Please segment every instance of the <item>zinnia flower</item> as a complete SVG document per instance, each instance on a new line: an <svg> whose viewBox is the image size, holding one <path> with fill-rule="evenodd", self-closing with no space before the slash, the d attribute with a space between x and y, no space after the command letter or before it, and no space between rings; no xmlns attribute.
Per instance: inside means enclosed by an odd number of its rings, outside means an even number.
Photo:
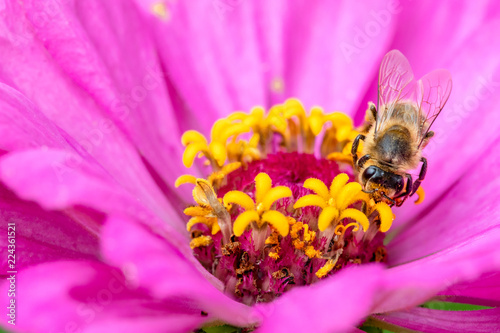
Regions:
<svg viewBox="0 0 500 333"><path fill-rule="evenodd" d="M496 147L500 126L496 110L500 102L499 13L496 3L456 2L451 3L327 2L278 1L270 3L212 0L193 3L177 1L25 1L3 2L0 30L0 180L3 230L2 287L3 328L23 332L188 332L203 327L226 324L262 332L359 332L362 325L388 329L430 332L491 332L499 330L499 208L500 156ZM376 101L378 66L389 49L399 49L409 58L417 78L438 67L450 70L455 88L442 114L432 127L436 134L424 151L430 165L424 184L426 199L417 207L409 200L400 209L373 203L360 190L342 150L350 145L356 130L348 118L332 111L342 111L361 124L369 101ZM474 311L456 312L418 307L431 299L490 307ZM316 149L335 152L329 160L308 153ZM213 175L202 163L207 159L217 173ZM321 147L320 130L329 140ZM287 119L283 111L296 110ZM190 172L181 163L196 166Z"/></svg>

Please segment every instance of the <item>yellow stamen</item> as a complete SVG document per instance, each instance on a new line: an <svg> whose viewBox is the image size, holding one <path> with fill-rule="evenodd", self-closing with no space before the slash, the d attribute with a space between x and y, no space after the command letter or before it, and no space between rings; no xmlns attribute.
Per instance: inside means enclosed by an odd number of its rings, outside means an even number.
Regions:
<svg viewBox="0 0 500 333"><path fill-rule="evenodd" d="M220 227L217 222L217 218L215 217L207 217L195 216L197 217L192 217L188 222L186 227L188 231L191 231L192 226L196 224L204 224L206 225L210 228L212 236L216 234L220 231Z"/></svg>
<svg viewBox="0 0 500 333"><path fill-rule="evenodd" d="M322 197L325 201L329 199L330 195L329 196L329 191L327 187L321 180L313 178L309 178L304 182L303 187L309 189L313 190L316 194Z"/></svg>
<svg viewBox="0 0 500 333"><path fill-rule="evenodd" d="M291 191L288 187L282 186L272 187L271 178L266 173L260 173L255 177L256 187L256 202L254 202L248 194L238 191L231 191L225 194L223 201L225 205L232 203L238 204L246 210L236 218L233 227L234 234L238 236L242 235L251 222L255 222L257 227L261 228L268 224L273 226L283 237L289 234L289 219L281 213L270 209L274 202L282 198L293 195Z"/></svg>
<svg viewBox="0 0 500 333"><path fill-rule="evenodd" d="M184 214L188 215L189 216L204 216L212 212L211 208L204 207L198 206L191 206L193 207L188 207L184 210Z"/></svg>
<svg viewBox="0 0 500 333"><path fill-rule="evenodd" d="M336 176L332 182L330 186L330 196L335 199L337 195L342 187L344 187L349 180L349 176L345 173L341 173Z"/></svg>
<svg viewBox="0 0 500 333"><path fill-rule="evenodd" d="M271 210L264 213L261 220L264 222L266 222L276 228L280 235L284 237L288 235L289 231L289 227L288 220L283 214L277 211L273 211Z"/></svg>
<svg viewBox="0 0 500 333"><path fill-rule="evenodd" d="M391 208L384 202L380 202L374 205L373 209L375 210L379 213L380 221L381 225L379 230L384 233L388 231L392 225L392 224L394 217Z"/></svg>
<svg viewBox="0 0 500 333"><path fill-rule="evenodd" d="M184 165L185 166L189 168L193 165L195 159L199 152L204 152L208 150L208 145L207 147L206 143L201 142L197 142L195 143L190 143L186 148L183 154L182 160Z"/></svg>
<svg viewBox="0 0 500 333"><path fill-rule="evenodd" d="M212 184L216 183L216 181L220 181L225 178L228 174L236 170L241 167L241 163L239 162L235 162L224 165L220 171L213 172L208 178L207 180Z"/></svg>
<svg viewBox="0 0 500 333"><path fill-rule="evenodd" d="M326 276L335 266L337 260L331 259L327 261L324 266L319 269L315 274L318 278L322 278Z"/></svg>
<svg viewBox="0 0 500 333"><path fill-rule="evenodd" d="M341 214L339 219L349 218L356 221L357 222L361 225L364 231L367 231L369 227L369 221L366 215L364 214L360 211L356 209L350 208L343 210Z"/></svg>
<svg viewBox="0 0 500 333"><path fill-rule="evenodd" d="M324 208L320 214L318 220L318 228L320 231L324 231L332 224L336 223L337 220L339 216L339 213L338 209L334 207L329 206L325 208Z"/></svg>
<svg viewBox="0 0 500 333"><path fill-rule="evenodd" d="M415 202L415 204L420 204L424 201L425 197L425 193L424 190L421 185L420 186L415 193L418 195L418 199Z"/></svg>
<svg viewBox="0 0 500 333"><path fill-rule="evenodd" d="M193 130L189 130L185 132L184 133L181 138L181 141L184 147L192 143L203 143L207 145L208 145L206 139L202 134L197 131Z"/></svg>
<svg viewBox="0 0 500 333"><path fill-rule="evenodd" d="M345 114L340 112L335 112L325 116L325 121L331 121L333 127L336 131L336 140L340 142L349 139L350 134L353 130L353 123L351 118Z"/></svg>
<svg viewBox="0 0 500 333"><path fill-rule="evenodd" d="M236 219L233 225L233 229L234 233L237 237L241 236L251 222L258 221L260 218L259 214L254 210L249 210L251 211L246 211L240 214Z"/></svg>
<svg viewBox="0 0 500 333"><path fill-rule="evenodd" d="M310 231L308 225L304 225L304 235L303 237L304 241L309 242L313 242L315 238L316 234L316 232L314 231Z"/></svg>
<svg viewBox="0 0 500 333"><path fill-rule="evenodd" d="M227 153L226 149L225 144L224 144L220 142L211 142L208 147L214 160L215 160L220 168L225 162L227 157Z"/></svg>
<svg viewBox="0 0 500 333"><path fill-rule="evenodd" d="M255 182L256 190L255 194L256 198L256 202L262 202L264 201L264 197L267 193L272 187L272 181L270 177L265 173L259 173L255 178Z"/></svg>
<svg viewBox="0 0 500 333"><path fill-rule="evenodd" d="M327 154L327 159L332 160L343 163L351 164L353 160L352 156L350 154L346 154L339 152L333 152L328 155Z"/></svg>
<svg viewBox="0 0 500 333"><path fill-rule="evenodd" d="M346 230L350 227L353 227L353 232L355 232L359 230L359 224L355 222L351 223L350 223L345 226L343 225L339 225L336 227L334 232L335 234L340 236L344 234Z"/></svg>
<svg viewBox="0 0 500 333"><path fill-rule="evenodd" d="M311 195L306 195L297 200L294 205L294 209L302 208L308 206L317 206L321 208L325 208L327 207L327 203L325 201L321 196L310 194Z"/></svg>
<svg viewBox="0 0 500 333"><path fill-rule="evenodd" d="M313 107L311 110L310 115L308 118L309 126L313 135L316 136L320 133L322 129L325 122L325 119L324 114L322 109L318 107Z"/></svg>
<svg viewBox="0 0 500 333"><path fill-rule="evenodd" d="M271 189L265 194L263 199L262 201L263 209L265 210L269 210L273 204L275 202L283 198L292 196L292 192L291 191L288 187L284 186L278 186Z"/></svg>
<svg viewBox="0 0 500 333"><path fill-rule="evenodd" d="M255 206L254 202L249 195L243 192L239 191L229 191L224 195L223 199L224 205L228 205L232 203L240 205L243 208L248 211L255 210Z"/></svg>
<svg viewBox="0 0 500 333"><path fill-rule="evenodd" d="M360 191L361 193L362 188L360 184L352 182L344 186L340 192L338 194L336 200L336 204L339 210L343 210L344 209L353 203L356 196Z"/></svg>
<svg viewBox="0 0 500 333"><path fill-rule="evenodd" d="M359 183L352 182L347 184L349 178L347 174L343 173L336 176L332 182L328 191L326 185L319 180L313 178L306 180L305 185L320 195L306 195L297 200L294 206L295 209L307 206L317 206L323 209L318 219L318 230L325 231L331 226L337 225L339 221L345 218L350 218L358 222L366 232L369 226L369 222L367 216L359 210L348 207L361 199L360 195L362 188Z"/></svg>
<svg viewBox="0 0 500 333"><path fill-rule="evenodd" d="M177 178L175 182L175 186L176 188L180 186L181 185L189 183L190 184L196 184L196 177L191 175L181 175L181 176Z"/></svg>
<svg viewBox="0 0 500 333"><path fill-rule="evenodd" d="M197 248L198 247L207 246L211 244L213 240L212 239L210 236L200 236L191 240L190 245L191 249Z"/></svg>

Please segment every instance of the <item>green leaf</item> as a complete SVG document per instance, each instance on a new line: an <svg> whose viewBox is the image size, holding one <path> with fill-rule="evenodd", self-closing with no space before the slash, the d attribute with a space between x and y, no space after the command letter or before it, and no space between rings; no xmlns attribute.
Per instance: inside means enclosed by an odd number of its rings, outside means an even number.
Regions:
<svg viewBox="0 0 500 333"><path fill-rule="evenodd" d="M222 325L220 326L203 327L201 330L201 332L208 333L238 333L242 331L239 328L228 325Z"/></svg>
<svg viewBox="0 0 500 333"><path fill-rule="evenodd" d="M460 303L449 302L437 301L429 301L431 302L424 303L421 307L438 310L453 311L469 311L476 310L488 309L492 308L490 307L475 305Z"/></svg>
<svg viewBox="0 0 500 333"><path fill-rule="evenodd" d="M368 326L362 326L360 329L365 332L370 333L393 333L393 332L388 330L382 329L376 327Z"/></svg>

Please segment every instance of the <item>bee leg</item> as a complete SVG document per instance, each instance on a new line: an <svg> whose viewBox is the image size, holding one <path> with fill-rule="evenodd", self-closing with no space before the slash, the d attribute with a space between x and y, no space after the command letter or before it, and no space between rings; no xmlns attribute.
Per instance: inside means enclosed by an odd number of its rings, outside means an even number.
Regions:
<svg viewBox="0 0 500 333"><path fill-rule="evenodd" d="M421 160L423 162L421 170L418 178L413 185L412 193L409 195L411 196L417 191L421 183L425 178L426 173L427 169L427 159L424 157L422 157Z"/></svg>
<svg viewBox="0 0 500 333"><path fill-rule="evenodd" d="M361 140L363 140L367 137L363 136L365 135L359 134L355 139L353 142L351 152L353 160L353 165L357 167L357 159L358 161L357 152L358 148L360 139Z"/></svg>
<svg viewBox="0 0 500 333"><path fill-rule="evenodd" d="M399 206L396 201L388 196L384 193L382 191L382 196L389 201L390 201L390 207L394 206L396 204L398 206Z"/></svg>
<svg viewBox="0 0 500 333"><path fill-rule="evenodd" d="M364 166L364 164L372 157L368 154L363 156L358 160L357 165L358 170Z"/></svg>
<svg viewBox="0 0 500 333"><path fill-rule="evenodd" d="M370 103L370 107L369 108L371 112L373 117L373 121L376 121L378 113L376 107L373 103Z"/></svg>
<svg viewBox="0 0 500 333"><path fill-rule="evenodd" d="M396 204L398 207L402 205L409 196L411 195L413 186L414 186L412 179L412 176L409 174L404 175L406 176L407 180L405 192L398 195L395 199L399 198L404 197L401 201Z"/></svg>

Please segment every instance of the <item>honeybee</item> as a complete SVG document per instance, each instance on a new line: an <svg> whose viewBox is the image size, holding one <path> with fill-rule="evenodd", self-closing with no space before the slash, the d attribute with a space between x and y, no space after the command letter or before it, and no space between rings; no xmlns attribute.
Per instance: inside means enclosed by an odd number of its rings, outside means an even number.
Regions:
<svg viewBox="0 0 500 333"><path fill-rule="evenodd" d="M370 102L368 113L368 127L366 133L358 135L353 142L352 150L353 164L358 172L358 178L363 187L363 191L371 194L376 201L385 201L390 204L400 206L407 198L415 193L424 179L427 171L427 159L422 156L422 151L435 133L429 130L443 108L449 97L452 87L451 74L445 69L436 70L426 75L419 80L415 80L410 64L400 51L392 50L383 58L380 68L378 83L378 97L377 106ZM409 171L417 168L422 161L418 178L414 183ZM362 156L358 159L357 151L360 140L364 141Z"/></svg>

